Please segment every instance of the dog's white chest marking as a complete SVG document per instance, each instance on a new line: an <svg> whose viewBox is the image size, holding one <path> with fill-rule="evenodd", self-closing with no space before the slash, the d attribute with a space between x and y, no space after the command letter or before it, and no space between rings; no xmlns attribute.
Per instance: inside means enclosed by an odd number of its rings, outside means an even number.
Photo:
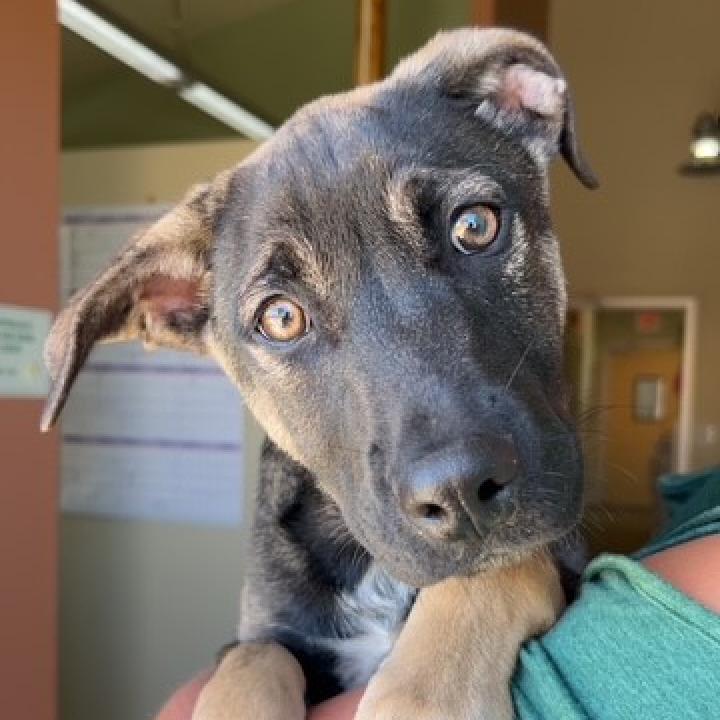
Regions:
<svg viewBox="0 0 720 720"><path fill-rule="evenodd" d="M381 663L390 652L403 625L414 596L414 590L394 579L376 565L372 565L354 591L343 593L339 600L338 625L339 633L347 637L328 640L327 645L337 655L336 673L345 687L350 688L365 684L376 671Z"/></svg>

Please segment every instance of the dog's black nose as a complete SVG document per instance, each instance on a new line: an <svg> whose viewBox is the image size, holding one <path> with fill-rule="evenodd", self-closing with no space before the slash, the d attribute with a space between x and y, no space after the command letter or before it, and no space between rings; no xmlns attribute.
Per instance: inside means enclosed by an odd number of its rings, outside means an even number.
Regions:
<svg viewBox="0 0 720 720"><path fill-rule="evenodd" d="M401 503L408 518L426 535L439 540L454 540L477 534L483 534L495 521L500 510L505 507L509 494L506 489L516 476L519 464L514 444L508 438L492 436L474 440L471 445L446 449L433 453L413 466L400 492Z"/></svg>

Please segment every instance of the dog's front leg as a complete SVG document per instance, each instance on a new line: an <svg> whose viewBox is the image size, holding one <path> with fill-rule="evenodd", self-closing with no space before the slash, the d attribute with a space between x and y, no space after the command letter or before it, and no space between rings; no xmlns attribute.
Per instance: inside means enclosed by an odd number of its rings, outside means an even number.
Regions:
<svg viewBox="0 0 720 720"><path fill-rule="evenodd" d="M371 681L360 705L356 720L507 720L514 717L509 685L520 647L525 640L546 630L555 622L565 602L556 568L550 557L543 553L530 556L517 565L485 571L471 578L452 578L422 591L392 652Z"/></svg>
<svg viewBox="0 0 720 720"><path fill-rule="evenodd" d="M305 687L305 678L299 663L289 651L275 643L261 644L239 644L227 653L217 668L214 674L199 696L192 720L304 720L306 711L304 699Z"/></svg>

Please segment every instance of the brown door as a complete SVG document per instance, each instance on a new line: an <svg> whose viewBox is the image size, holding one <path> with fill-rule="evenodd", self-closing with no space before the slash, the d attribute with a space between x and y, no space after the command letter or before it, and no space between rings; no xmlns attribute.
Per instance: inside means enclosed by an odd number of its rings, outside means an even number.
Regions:
<svg viewBox="0 0 720 720"><path fill-rule="evenodd" d="M607 353L604 360L603 383L603 403L608 410L604 413L605 450L603 454L605 504L610 512L613 535L618 535L616 549L631 550L647 540L656 528L659 516L655 486L658 472L671 470L675 447L679 404L678 389L682 358L680 348L658 350L641 349ZM656 382L661 389L660 417L650 419L637 404L638 383L645 383L646 388Z"/></svg>

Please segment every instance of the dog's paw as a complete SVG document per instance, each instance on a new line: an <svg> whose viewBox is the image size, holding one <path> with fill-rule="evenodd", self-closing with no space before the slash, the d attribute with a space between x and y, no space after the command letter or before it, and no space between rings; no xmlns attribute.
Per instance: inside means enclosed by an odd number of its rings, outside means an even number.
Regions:
<svg viewBox="0 0 720 720"><path fill-rule="evenodd" d="M395 677L386 672L377 675L371 682L358 708L355 720L513 720L514 713L509 691L505 686L492 689L463 687L463 683L438 684L433 678L411 677L404 673Z"/></svg>
<svg viewBox="0 0 720 720"><path fill-rule="evenodd" d="M240 644L226 654L213 676L201 692L191 720L305 720L305 705L304 701L305 681L300 665L294 657L280 645L270 644Z"/></svg>
<svg viewBox="0 0 720 720"><path fill-rule="evenodd" d="M354 720L451 720L446 708L440 707L429 698L410 692L393 692L379 696L366 696L361 702Z"/></svg>
<svg viewBox="0 0 720 720"><path fill-rule="evenodd" d="M354 720L449 720L447 713L443 708L434 708L429 704L421 702L414 698L405 694L399 695L394 694L368 702L361 702Z"/></svg>
<svg viewBox="0 0 720 720"><path fill-rule="evenodd" d="M406 693L390 695L367 702L362 701L354 720L511 720L514 716L511 703L494 704L494 708L490 708L484 703L467 707L450 707L430 699L425 699Z"/></svg>

